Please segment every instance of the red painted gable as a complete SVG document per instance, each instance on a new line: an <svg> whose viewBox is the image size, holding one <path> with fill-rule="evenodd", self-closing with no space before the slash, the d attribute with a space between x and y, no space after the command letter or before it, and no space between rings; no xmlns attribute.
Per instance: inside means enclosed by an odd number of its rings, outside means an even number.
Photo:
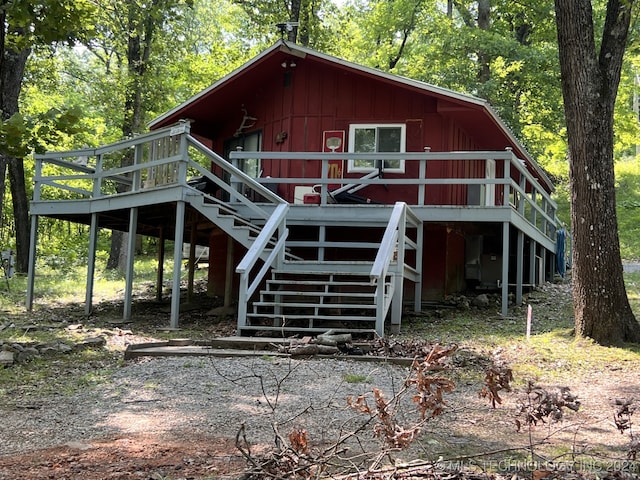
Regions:
<svg viewBox="0 0 640 480"><path fill-rule="evenodd" d="M170 125L182 119L191 119L192 133L203 139L215 150L224 155L224 143L234 138L246 115L252 118L244 132L261 131L263 151L322 151L322 133L328 130L343 130L347 136L350 123L401 123L406 125L406 151L421 151L428 146L433 151L489 150L498 152L510 146L520 158L526 159L532 173L551 191L552 186L546 176L484 100L350 63L292 44L280 41L246 64L194 97L152 122L151 129ZM281 177L320 176L319 163L290 165L275 161L263 163L263 176ZM447 165L430 164L429 177L484 176L484 163L452 162ZM455 198L461 192L432 189L432 202L444 201L458 203ZM385 195L382 191L381 202L403 200L403 192ZM417 162L408 162L405 175L417 177ZM416 198L409 192L404 192L408 198Z"/></svg>

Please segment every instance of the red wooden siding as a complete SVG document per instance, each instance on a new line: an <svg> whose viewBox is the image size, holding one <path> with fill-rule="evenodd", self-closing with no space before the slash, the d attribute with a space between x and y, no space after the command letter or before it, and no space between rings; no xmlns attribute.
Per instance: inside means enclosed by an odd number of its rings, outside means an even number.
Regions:
<svg viewBox="0 0 640 480"><path fill-rule="evenodd" d="M245 98L242 107L257 120L253 128L262 132L262 149L266 151L322 151L322 132L328 130L344 130L348 138L349 125L355 123L401 123L406 125L406 151L421 151L428 146L433 151L468 150L474 148L474 143L468 134L454 123L437 113L438 103L436 99L389 83L350 74L335 68L306 63L301 59L294 68L283 69L280 75L267 79ZM320 177L320 163L300 160L291 162L277 161L264 161L262 165L263 176L278 177ZM461 162L430 162L426 176L434 178L457 178L471 175L480 178L484 176L484 164L479 161L476 166ZM361 194L381 203L400 201L415 203L417 188L409 189L403 186L389 185L385 187L369 186ZM426 195L426 203L438 205L463 205L467 203L467 187L429 186ZM405 174L385 173L386 178L418 177L419 172L418 162L405 162ZM231 122L217 139L219 150L224 140L233 135L242 118L238 112L236 122ZM294 185L280 185L278 193L289 201L293 201ZM344 178L358 178L362 173L348 173L345 165ZM284 141L276 142L277 135L286 137Z"/></svg>

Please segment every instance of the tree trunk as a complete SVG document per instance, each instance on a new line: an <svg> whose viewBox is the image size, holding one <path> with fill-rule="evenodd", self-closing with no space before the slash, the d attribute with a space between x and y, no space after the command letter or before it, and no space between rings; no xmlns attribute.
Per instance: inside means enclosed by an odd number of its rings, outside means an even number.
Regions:
<svg viewBox="0 0 640 480"><path fill-rule="evenodd" d="M491 56L481 49L477 52L478 56L478 72L477 76L479 83L483 84L488 82L491 78L490 64ZM479 29L485 31L489 31L491 24L490 20L491 2L490 0L478 0L478 13L477 24Z"/></svg>
<svg viewBox="0 0 640 480"><path fill-rule="evenodd" d="M8 167L10 184L13 203L13 212L15 225L16 239L16 254L15 271L21 273L27 273L28 269L28 261L30 234L29 207L26 190L23 159L11 158Z"/></svg>
<svg viewBox="0 0 640 480"><path fill-rule="evenodd" d="M620 76L620 72L631 15L629 3L609 0L600 56L596 52L591 4L590 0L556 0L556 16L564 101L569 146L573 243L573 299L575 314L576 335L589 337L604 345L614 345L627 341L640 342L640 326L632 313L626 293L619 245L614 180L613 137L613 112Z"/></svg>
<svg viewBox="0 0 640 480"><path fill-rule="evenodd" d="M157 3L153 2L143 21L139 16L143 14L134 7L134 1L128 5L129 11L128 17L127 44L127 59L128 81L126 86L123 124L122 133L126 138L142 130L143 118L142 92L145 82L144 77L146 73L150 56L151 45L157 25L155 17L152 13ZM125 267L128 236L126 232L112 231L110 251L106 266L107 269L114 269L118 268L123 271ZM133 157L126 156L122 161L123 165L130 165L133 161Z"/></svg>
<svg viewBox="0 0 640 480"><path fill-rule="evenodd" d="M29 226L28 204L22 159L14 158L2 153L3 157L2 163L6 164L9 174L9 179L12 195L14 219L16 235L16 271L20 273L26 273L28 268L29 236L30 224ZM18 102L25 66L31 49L25 49L16 52L10 49L5 49L0 52L2 56L2 69L0 73L0 107L3 122L18 112ZM3 179L5 173L3 168Z"/></svg>
<svg viewBox="0 0 640 480"><path fill-rule="evenodd" d="M8 162L8 158L0 151L0 232L3 227L1 220L2 220L2 216L4 201L6 186L6 179ZM0 248L4 248L4 246L0 246Z"/></svg>
<svg viewBox="0 0 640 480"><path fill-rule="evenodd" d="M297 42L298 38L299 27L300 19L300 13L302 5L302 0L291 0L290 5L290 14L289 21L294 22L299 25L294 25L292 29L288 33L287 40L293 42ZM308 44L308 38L307 41Z"/></svg>

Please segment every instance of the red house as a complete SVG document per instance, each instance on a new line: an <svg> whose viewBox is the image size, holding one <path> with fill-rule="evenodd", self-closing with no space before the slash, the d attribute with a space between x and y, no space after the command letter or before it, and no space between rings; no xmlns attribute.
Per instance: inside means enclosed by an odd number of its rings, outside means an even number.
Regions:
<svg viewBox="0 0 640 480"><path fill-rule="evenodd" d="M76 169L78 157L96 159L84 167L94 186L73 203L39 199L39 183L53 183L49 177L37 177L32 213L84 222L98 228L116 228L210 247L209 292L238 300L238 334L262 330L319 332L331 328L346 331L375 331L382 336L387 316L397 328L406 299L418 311L424 299L435 300L466 289L499 289L502 294L502 313L506 316L510 289L521 303L523 287L539 284L553 274L556 218L551 182L486 101L334 58L281 40L255 58L179 106L152 121L150 134L99 149L47 154L37 160ZM171 323L177 326L179 305L174 299ZM135 149L134 158L122 163L122 151ZM104 189L110 180L122 185L116 193Z"/></svg>

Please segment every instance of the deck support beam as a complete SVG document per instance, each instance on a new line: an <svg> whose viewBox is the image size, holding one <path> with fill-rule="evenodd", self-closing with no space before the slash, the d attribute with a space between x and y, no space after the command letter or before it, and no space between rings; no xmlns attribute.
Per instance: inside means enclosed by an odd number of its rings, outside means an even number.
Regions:
<svg viewBox="0 0 640 480"><path fill-rule="evenodd" d="M416 259L417 278L414 287L414 312L418 313L422 311L422 295L423 273L423 255L424 233L424 225L420 224L417 228L416 241L417 246L415 251Z"/></svg>
<svg viewBox="0 0 640 480"><path fill-rule="evenodd" d="M523 285L524 269L523 271L524 263L524 233L518 229L517 235L516 260L516 300L515 298L516 305L521 305L523 300Z"/></svg>
<svg viewBox="0 0 640 480"><path fill-rule="evenodd" d="M28 264L27 292L26 297L26 307L27 311L32 311L33 305L34 285L37 245L38 215L31 215L30 245Z"/></svg>
<svg viewBox="0 0 640 480"><path fill-rule="evenodd" d="M89 236L88 253L88 259L85 300L85 315L88 316L91 314L93 308L92 303L94 287L95 268L97 244L98 232L98 213L92 213Z"/></svg>
<svg viewBox="0 0 640 480"><path fill-rule="evenodd" d="M132 315L132 295L134 271L135 250L138 212L137 206L130 209L129 225L127 241L126 268L126 274L124 307L123 320L130 320Z"/></svg>
<svg viewBox="0 0 640 480"><path fill-rule="evenodd" d="M502 264L501 305L501 313L503 317L507 317L508 313L508 292L509 258L509 245L510 241L509 234L510 225L509 222L503 222L502 249Z"/></svg>
<svg viewBox="0 0 640 480"><path fill-rule="evenodd" d="M537 244L534 239L530 239L529 248L529 283L533 286L537 286L538 282L536 277L537 267Z"/></svg>
<svg viewBox="0 0 640 480"><path fill-rule="evenodd" d="M164 273L165 242L165 230L161 227L159 231L158 247L157 256L157 263L158 263L156 279L156 301L161 302L162 300L163 283Z"/></svg>
<svg viewBox="0 0 640 480"><path fill-rule="evenodd" d="M232 302L233 285L234 263L234 240L231 236L227 236L227 240L225 276L225 285L223 305L225 308L230 306Z"/></svg>
<svg viewBox="0 0 640 480"><path fill-rule="evenodd" d="M192 302L193 298L194 286L194 282L196 263L196 244L197 222L193 221L191 225L190 234L190 244L188 264L188 275L187 298L186 300L188 304Z"/></svg>
<svg viewBox="0 0 640 480"><path fill-rule="evenodd" d="M170 328L177 329L179 321L180 293L181 265L182 265L182 246L184 235L186 205L184 201L178 201L176 205L175 235L174 240L174 262L171 303Z"/></svg>

